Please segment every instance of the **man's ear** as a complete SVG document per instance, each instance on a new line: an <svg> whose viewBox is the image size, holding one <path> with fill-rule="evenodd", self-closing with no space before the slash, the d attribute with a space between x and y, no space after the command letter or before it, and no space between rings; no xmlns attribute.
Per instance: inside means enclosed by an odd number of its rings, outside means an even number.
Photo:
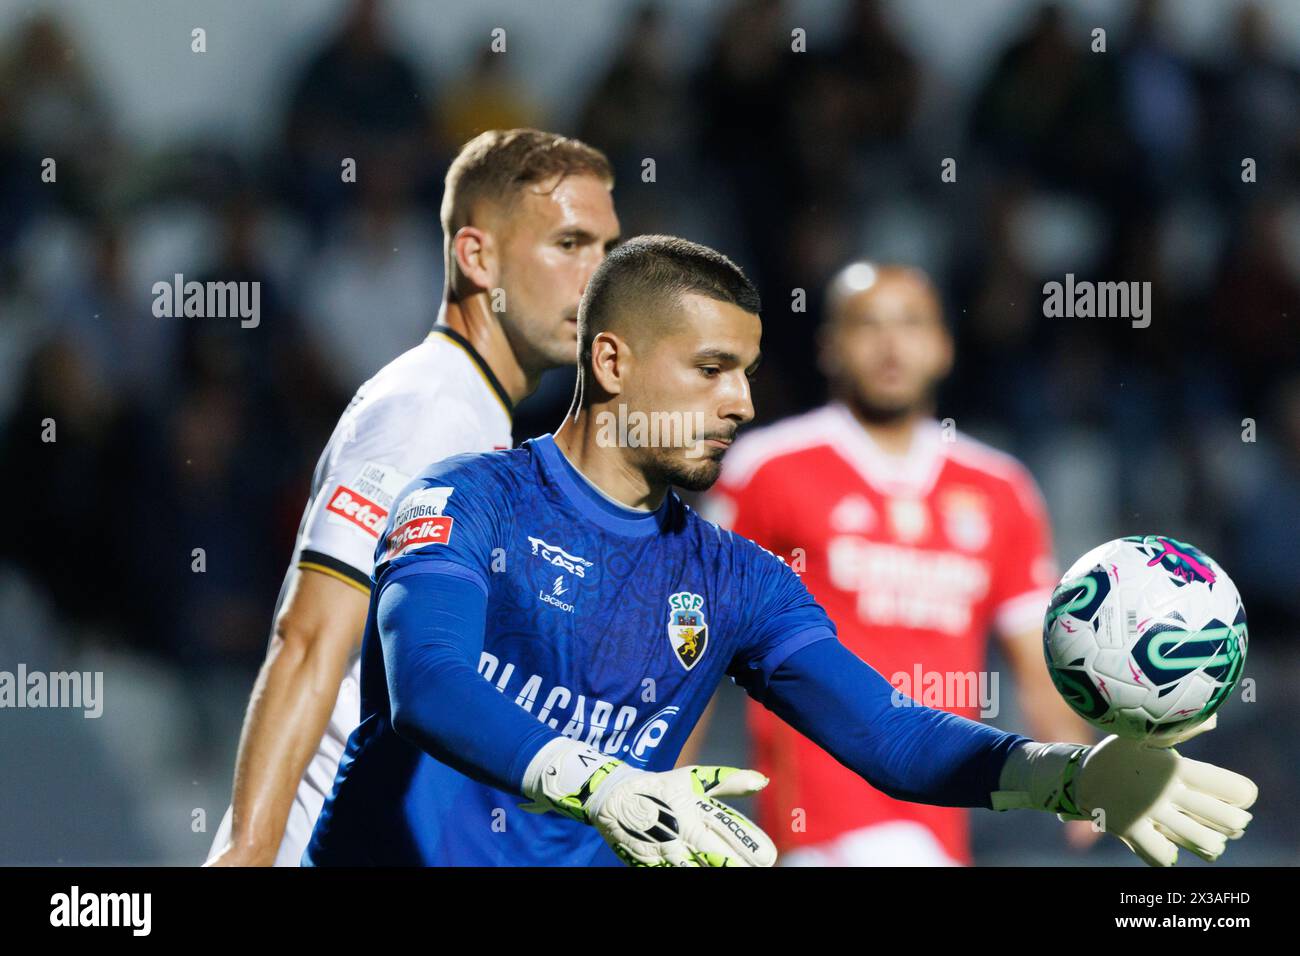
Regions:
<svg viewBox="0 0 1300 956"><path fill-rule="evenodd" d="M477 290L493 289L497 284L497 251L493 236L481 229L471 226L462 226L454 235L452 241L452 255L458 273Z"/></svg>
<svg viewBox="0 0 1300 956"><path fill-rule="evenodd" d="M592 357L592 372L597 388L600 392L611 396L621 394L625 386L625 379L629 369L631 356L628 344L613 332L602 331L593 338L591 351Z"/></svg>

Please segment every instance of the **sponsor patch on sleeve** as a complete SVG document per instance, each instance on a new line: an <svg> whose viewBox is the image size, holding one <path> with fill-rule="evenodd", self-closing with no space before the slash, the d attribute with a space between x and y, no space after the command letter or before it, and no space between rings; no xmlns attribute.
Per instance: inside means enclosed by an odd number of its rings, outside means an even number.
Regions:
<svg viewBox="0 0 1300 956"><path fill-rule="evenodd" d="M390 560L421 547L432 544L448 544L452 533L453 517L442 514L453 491L453 487L433 487L421 489L411 493L398 505L393 527L388 538L385 560Z"/></svg>
<svg viewBox="0 0 1300 956"><path fill-rule="evenodd" d="M331 520L347 522L377 539L380 535L387 519L395 495L409 480L409 476L400 473L390 466L374 462L366 462L355 477L347 482L338 484L330 493L326 508Z"/></svg>

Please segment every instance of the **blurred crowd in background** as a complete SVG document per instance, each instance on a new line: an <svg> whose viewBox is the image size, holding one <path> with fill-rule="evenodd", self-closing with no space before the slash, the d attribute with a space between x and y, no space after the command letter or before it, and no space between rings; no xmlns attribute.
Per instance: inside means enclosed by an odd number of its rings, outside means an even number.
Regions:
<svg viewBox="0 0 1300 956"><path fill-rule="evenodd" d="M794 53L791 8L781 0L732 0L707 17L712 37L690 70L679 69L662 9L629 5L580 104L557 117L535 98L530 79L476 36L483 51L461 75L441 75L394 44L382 3L350 2L323 46L284 51L283 88L264 91L277 135L252 153L219 130L146 150L124 133L71 23L37 10L0 35L0 457L6 531L0 537L0 659L129 660L136 683L169 682L184 714L138 705L158 761L183 768L163 811L140 779L115 783L104 821L51 831L40 810L62 799L28 734L37 724L0 720L0 751L38 763L0 788L29 787L0 862L54 862L49 846L65 846L70 861L194 861L210 838L191 835L189 815L172 822L180 836L156 833L156 814L186 806L224 809L239 718L258 665L316 458L349 397L364 379L421 338L436 316L444 269L437 209L449 157L481 129L530 125L579 136L611 156L624 235L668 231L717 246L744 266L764 294L764 366L755 387L760 424L824 400L814 352L823 284L854 256L915 263L935 277L958 341L958 367L942 393L938 416L1023 458L1044 487L1062 563L1115 535L1157 530L1193 542L1221 560L1246 597L1261 704L1225 715L1237 764L1300 742L1289 682L1300 674L1293 606L1300 584L1300 43L1279 33L1265 4L1236 4L1216 57L1188 53L1170 38L1163 4L1136 1L1107 31L1105 54L1093 52L1092 23L1068 8L1030 3L966 90L946 90L894 28L889 3L849 0ZM1151 282L1151 325L1140 329L1121 318L1045 319L1043 282L1076 279ZM261 320L155 318L152 284L184 279L261 282ZM572 372L555 372L516 414L516 441L554 428L568 402ZM1298 783L1254 765L1263 795ZM1282 848L1300 846L1295 824L1278 823ZM43 158L57 158L57 182L41 181ZM1283 852L1255 828L1255 853ZM357 160L356 183L341 181L342 158ZM940 181L944 159L955 158L956 182ZM56 422L57 442L41 441L44 420ZM206 572L192 571L195 547L205 549ZM1242 182L1247 157L1258 181Z"/></svg>

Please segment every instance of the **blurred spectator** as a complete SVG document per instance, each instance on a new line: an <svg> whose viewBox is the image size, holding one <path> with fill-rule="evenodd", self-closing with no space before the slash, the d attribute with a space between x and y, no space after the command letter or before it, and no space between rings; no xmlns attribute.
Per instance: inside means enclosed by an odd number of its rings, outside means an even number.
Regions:
<svg viewBox="0 0 1300 956"><path fill-rule="evenodd" d="M166 525L143 535L155 545L149 549L153 571L162 587L156 624L166 654L196 670L217 661L254 664L267 639L265 608L274 601L278 586L276 563L285 556L275 545L270 517L276 491L271 465L276 457L270 428L257 429L257 410L248 394L208 378L199 378L158 423L160 440L146 459L160 479L153 508L167 516ZM259 430L264 442L255 441Z"/></svg>
<svg viewBox="0 0 1300 956"><path fill-rule="evenodd" d="M1161 4L1156 0L1138 0L1131 33L1121 53L1120 80L1121 101L1127 136L1141 153L1142 192L1152 200L1167 195L1184 183L1198 146L1201 120L1193 72L1186 58L1162 37Z"/></svg>
<svg viewBox="0 0 1300 956"><path fill-rule="evenodd" d="M480 133L490 129L508 129L540 126L540 109L530 98L522 83L510 73L511 59L506 55L486 48L479 52L469 70L450 85L438 105L439 142L450 152Z"/></svg>
<svg viewBox="0 0 1300 956"><path fill-rule="evenodd" d="M52 337L33 354L17 402L0 442L0 491L5 501L16 503L0 542L0 558L24 570L50 597L66 622L77 626L79 636L96 633L100 638L133 634L144 581L133 575L134 562L123 559L138 534L132 509L142 494L126 438L126 415L111 384L74 335ZM91 562L84 568L71 568L66 557L73 545Z"/></svg>
<svg viewBox="0 0 1300 956"><path fill-rule="evenodd" d="M970 124L974 141L988 151L1003 173L1030 172L1038 183L1095 194L1122 206L1131 194L1133 150L1116 103L1116 84L1111 55L1089 54L1084 34L1072 35L1061 6L1048 3L1039 9L1028 31L1000 56L989 78L977 96Z"/></svg>
<svg viewBox="0 0 1300 956"><path fill-rule="evenodd" d="M13 51L0 62L0 100L9 100L16 143L26 155L56 160L57 180L46 185L70 210L83 214L93 213L106 197L108 180L115 167L113 130L108 111L72 39L60 21L53 15L44 14L29 18L13 42Z"/></svg>
<svg viewBox="0 0 1300 956"><path fill-rule="evenodd" d="M653 157L669 176L689 138L696 135L694 116L683 99L685 85L670 60L665 15L659 5L650 2L638 7L629 19L625 34L610 65L588 94L579 121L577 134L582 140L597 144L611 159L617 183L636 183L640 178L643 159ZM628 216L628 199L635 203L640 191L630 189L619 194L620 207L624 218Z"/></svg>
<svg viewBox="0 0 1300 956"><path fill-rule="evenodd" d="M345 158L356 159L358 180L389 177L407 182L418 178L418 170L430 151L426 115L427 100L414 67L384 38L382 0L354 0L337 33L320 52L311 57L300 79L294 84L286 130L287 153L284 171L286 192L297 197L313 224L321 227L349 195L349 186L342 182L342 163Z"/></svg>
<svg viewBox="0 0 1300 956"><path fill-rule="evenodd" d="M881 0L851 0L844 26L835 32L836 41L825 57L845 85L850 97L848 128L853 139L862 144L883 143L895 144L908 134L912 124L920 90L920 71L914 57L899 38L886 18Z"/></svg>
<svg viewBox="0 0 1300 956"><path fill-rule="evenodd" d="M98 222L90 236L89 264L85 271L72 276L53 307L54 319L82 344L85 360L95 363L95 372L121 401L150 403L162 400L171 375L175 346L175 324L158 320L152 313L148 297L130 288L122 231L116 222L106 219Z"/></svg>
<svg viewBox="0 0 1300 956"><path fill-rule="evenodd" d="M608 46L613 56L598 69L596 82L584 95L576 126L579 138L599 145L611 161L624 236L652 233L686 234L721 248L736 249L740 241L734 215L733 169L707 162L697 147L708 119L691 89L690 64L682 54L683 42L690 28L674 27L661 2L643 2L628 9L620 36ZM647 160L653 161L653 177L647 177Z"/></svg>
<svg viewBox="0 0 1300 956"><path fill-rule="evenodd" d="M797 183L797 167L791 135L791 105L799 63L791 50L784 0L735 0L724 15L702 71L696 76L694 93L701 118L701 135L697 147L705 164L724 170L748 254L741 253L761 291L768 291L781 279L784 238Z"/></svg>
<svg viewBox="0 0 1300 956"><path fill-rule="evenodd" d="M1262 625L1265 633L1293 626L1293 600L1300 591L1300 563L1296 559L1296 532L1300 527L1300 375L1294 375L1278 386L1266 411L1257 421L1256 444L1242 443L1240 448L1231 447L1231 455L1258 458L1252 467L1239 468L1236 473L1242 479L1226 490L1232 520L1230 531L1230 565L1235 580L1245 586L1252 599L1247 605L1252 624Z"/></svg>
<svg viewBox="0 0 1300 956"><path fill-rule="evenodd" d="M442 283L442 252L436 227L397 191L399 185L392 180L369 178L360 183L361 206L332 227L325 243L304 277L303 297L308 331L319 347L334 388L349 394L395 356L418 343L433 324Z"/></svg>
<svg viewBox="0 0 1300 956"><path fill-rule="evenodd" d="M1250 205L1226 259L1211 305L1211 333L1221 349L1220 356L1225 371L1235 377L1236 396L1242 408L1253 411L1260 407L1272 384L1285 372L1300 367L1300 279L1286 258L1287 238L1284 232L1284 208L1277 197L1262 197Z"/></svg>
<svg viewBox="0 0 1300 956"><path fill-rule="evenodd" d="M1207 85L1211 122L1215 135L1209 144L1220 179L1237 188L1241 186L1241 161L1247 157L1254 158L1261 176L1286 177L1293 182L1300 178L1300 123L1296 123L1300 105L1300 70L1281 53L1268 12L1258 2L1245 2L1238 8L1235 21L1235 47L1225 61L1217 65Z"/></svg>
<svg viewBox="0 0 1300 956"><path fill-rule="evenodd" d="M39 181L30 175L30 169L39 161L27 155L18 133L14 102L7 88L0 84L0 207L6 211L0 218L0 284L13 281L13 277L6 274L2 264L8 263L8 254L35 215L44 198Z"/></svg>
<svg viewBox="0 0 1300 956"><path fill-rule="evenodd" d="M1050 326L1042 319L1040 286L1024 260L1015 237L1016 221L1028 194L1027 183L1006 180L989 197L971 253L961 258L965 265L954 277L954 301L961 304L957 325L957 344L965 360L943 392L954 408L987 426L991 422L1000 423L1020 440L1015 451L1024 455L1029 447L1046 438L1058 425L1064 410L1057 406L1062 398L1051 390L1052 372L1041 359L1052 334L1060 331L1060 326ZM1072 375L1088 375L1093 357L1088 353L1075 353ZM1062 382L1062 391L1086 399L1092 392ZM1086 408L1074 410L1087 415Z"/></svg>

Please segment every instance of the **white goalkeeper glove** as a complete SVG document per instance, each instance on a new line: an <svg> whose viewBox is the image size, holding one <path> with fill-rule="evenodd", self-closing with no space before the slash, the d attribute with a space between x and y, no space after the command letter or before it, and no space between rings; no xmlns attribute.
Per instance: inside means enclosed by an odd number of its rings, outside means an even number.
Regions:
<svg viewBox="0 0 1300 956"><path fill-rule="evenodd" d="M715 798L719 796L744 796L754 794L767 785L768 779L755 771L724 767L691 766L664 772L647 772L634 767L569 738L558 738L545 745L529 764L524 776L522 791L535 802L522 808L534 812L553 810L594 827L625 863L632 866L772 866L778 853L770 838L740 813Z"/></svg>
<svg viewBox="0 0 1300 956"><path fill-rule="evenodd" d="M1150 866L1174 866L1180 846L1211 863L1225 851L1227 840L1240 838L1253 816L1246 810L1257 799L1257 786L1243 775L1207 763L1181 757L1175 750L1131 741L1112 735L1095 745L1030 743L1014 750L1002 772L999 791L992 794L993 809L1034 808L1056 813L1061 820L1088 820L1117 837Z"/></svg>
<svg viewBox="0 0 1300 956"><path fill-rule="evenodd" d="M1185 742L1201 734L1214 729L1217 725L1217 714L1213 714L1205 721L1189 729L1184 730L1166 739L1153 739L1149 745L1156 747L1172 747Z"/></svg>

